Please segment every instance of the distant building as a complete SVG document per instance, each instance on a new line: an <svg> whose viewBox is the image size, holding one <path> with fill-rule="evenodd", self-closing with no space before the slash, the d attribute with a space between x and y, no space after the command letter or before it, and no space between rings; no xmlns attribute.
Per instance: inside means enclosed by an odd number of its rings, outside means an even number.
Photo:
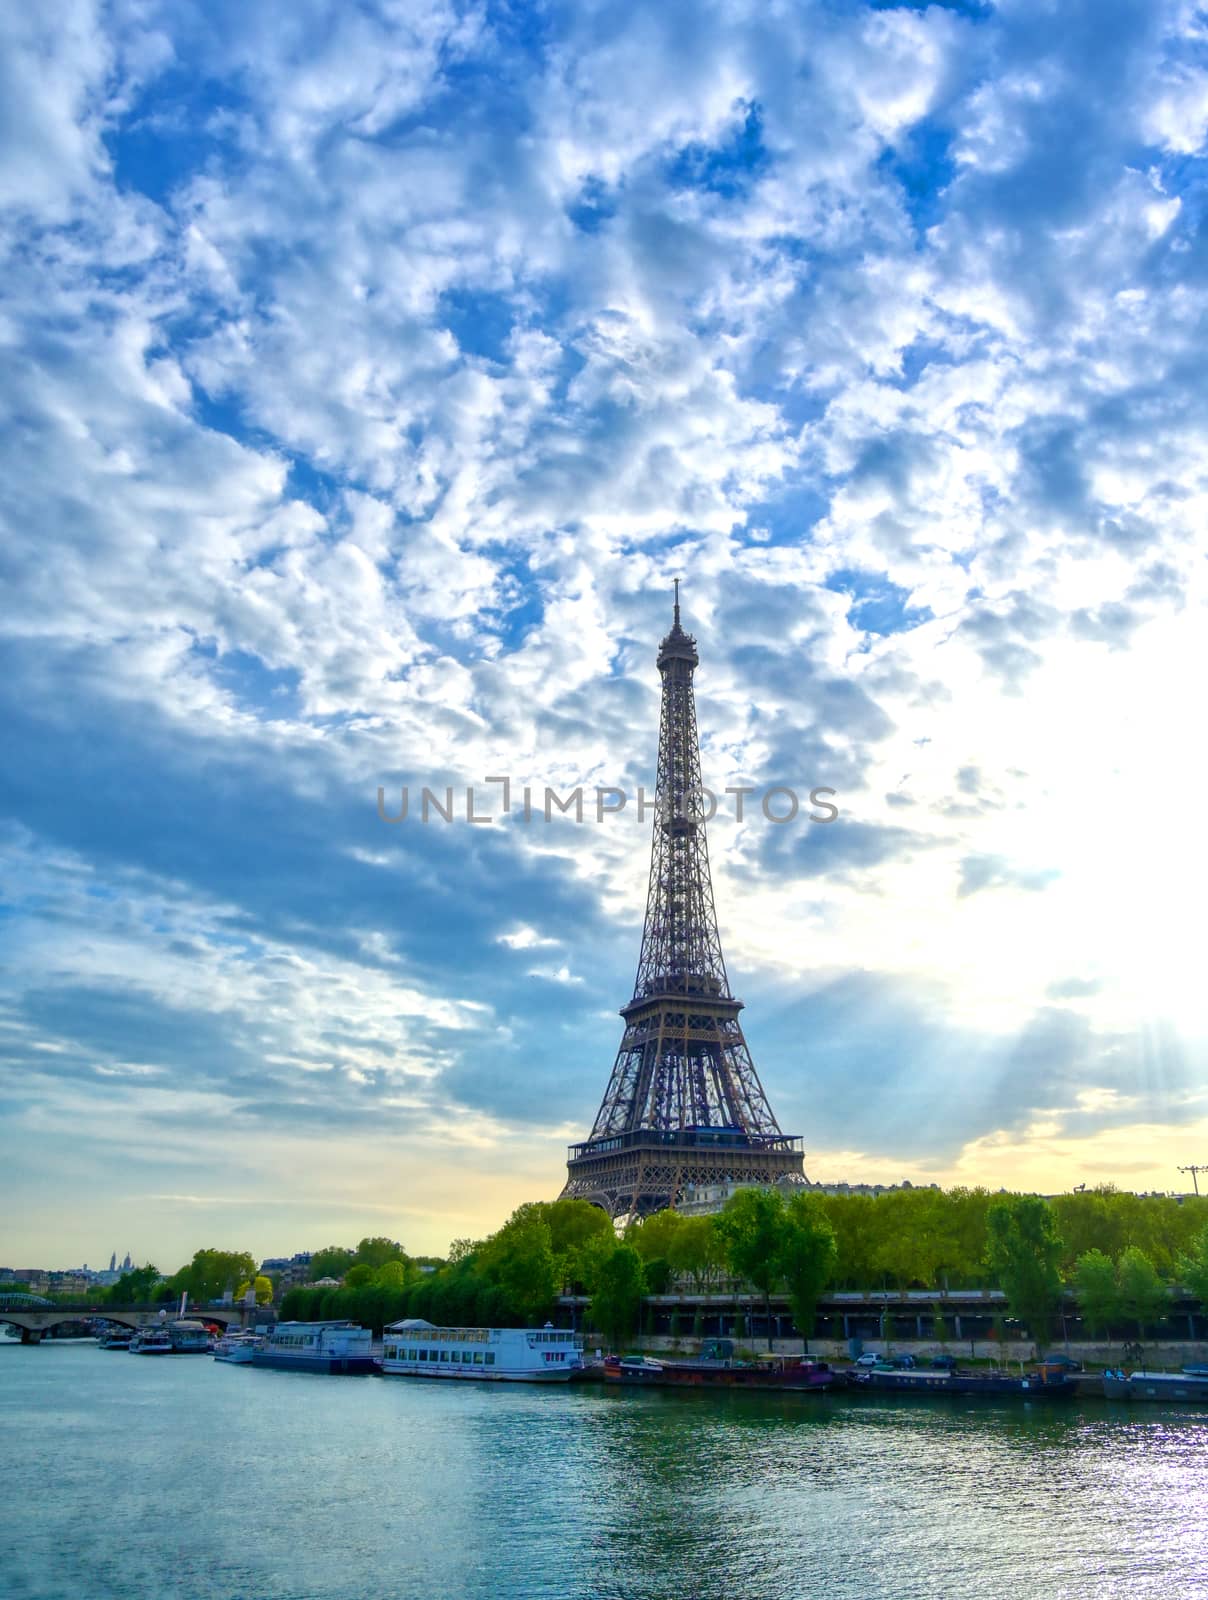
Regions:
<svg viewBox="0 0 1208 1600"><path fill-rule="evenodd" d="M299 1252L290 1257L266 1258L260 1265L259 1272L264 1275L275 1277L280 1292L308 1283L313 1254L309 1252Z"/></svg>
<svg viewBox="0 0 1208 1600"><path fill-rule="evenodd" d="M712 1215L721 1211L729 1199L741 1189L755 1187L776 1190L789 1197L795 1194L806 1193L833 1195L868 1195L874 1197L899 1190L910 1190L920 1187L939 1188L938 1184L914 1185L908 1179L894 1185L875 1185L856 1183L811 1183L803 1189L801 1184L790 1179L782 1179L773 1184L763 1185L727 1180L709 1184L686 1186L683 1198L676 1209L684 1216Z"/></svg>

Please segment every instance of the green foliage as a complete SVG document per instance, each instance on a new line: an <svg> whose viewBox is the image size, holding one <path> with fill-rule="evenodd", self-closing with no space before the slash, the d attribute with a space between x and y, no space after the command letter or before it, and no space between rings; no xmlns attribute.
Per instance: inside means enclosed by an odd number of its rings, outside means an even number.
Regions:
<svg viewBox="0 0 1208 1600"><path fill-rule="evenodd" d="M1169 1292L1146 1254L1136 1246L1130 1246L1123 1251L1117 1266L1120 1309L1126 1320L1137 1324L1143 1336L1169 1309Z"/></svg>
<svg viewBox="0 0 1208 1600"><path fill-rule="evenodd" d="M779 1278L778 1256L784 1229L784 1200L778 1191L744 1187L732 1195L714 1222L725 1253L726 1262L735 1276L749 1283L767 1299Z"/></svg>
<svg viewBox="0 0 1208 1600"><path fill-rule="evenodd" d="M1073 1287L1084 1324L1094 1338L1107 1334L1120 1317L1120 1299L1116 1268L1111 1258L1100 1249L1092 1249L1085 1252L1077 1258L1073 1276Z"/></svg>
<svg viewBox="0 0 1208 1600"><path fill-rule="evenodd" d="M671 1285L672 1271L670 1264L665 1258L655 1257L644 1261L644 1268L648 1294L661 1295L668 1293Z"/></svg>
<svg viewBox="0 0 1208 1600"><path fill-rule="evenodd" d="M392 1260L407 1260L406 1254L401 1244L382 1236L363 1238L357 1245L353 1263L367 1265L373 1273Z"/></svg>
<svg viewBox="0 0 1208 1600"><path fill-rule="evenodd" d="M866 1290L890 1284L923 1288L1000 1285L1038 1340L1045 1337L1060 1295L1059 1266L1076 1279L1078 1258L1096 1249L1119 1256L1132 1247L1144 1252L1160 1277L1178 1272L1208 1306L1208 1197L1175 1202L1102 1190L1047 1202L1036 1197L992 1196L979 1189L893 1191L879 1196L802 1194L787 1202L778 1191L740 1190L717 1217L688 1217L666 1210L630 1227L624 1243L639 1259L646 1293L684 1285L701 1294L714 1286L725 1269L749 1283L768 1300L783 1285L790 1293L798 1328L808 1337L818 1294L828 1285ZM609 1301L617 1242L610 1218L583 1200L523 1204L490 1239L453 1241L447 1260L408 1258L394 1240L363 1240L355 1252L334 1246L316 1254L311 1270L317 1276L352 1275L338 1291L289 1291L280 1315L301 1318L347 1316L380 1330L382 1323L412 1315L445 1325L506 1326L544 1321L565 1289ZM170 1300L190 1284L188 1267L153 1291ZM1083 1247L1072 1254L1065 1227ZM698 1315L692 1330L700 1338L704 1324Z"/></svg>
<svg viewBox="0 0 1208 1600"><path fill-rule="evenodd" d="M264 1275L257 1275L254 1280L255 1301L257 1305L266 1305L271 1304L273 1297L273 1284L271 1279ZM253 1285L246 1279L235 1289L235 1300L243 1300L249 1287Z"/></svg>
<svg viewBox="0 0 1208 1600"><path fill-rule="evenodd" d="M684 1218L676 1210L664 1209L634 1223L626 1232L626 1242L631 1244L638 1252L644 1263L659 1259L670 1262L674 1254L676 1241L690 1219Z"/></svg>
<svg viewBox="0 0 1208 1600"><path fill-rule="evenodd" d="M1065 1247L1061 1264L1064 1274L1072 1274L1077 1258L1095 1248L1117 1261L1128 1248L1137 1247L1148 1257L1162 1279L1171 1279L1178 1273L1180 1259L1193 1249L1196 1238L1208 1225L1208 1196L1176 1198L1166 1196L1136 1195L1107 1185L1091 1190L1054 1197L1052 1206Z"/></svg>
<svg viewBox="0 0 1208 1600"><path fill-rule="evenodd" d="M835 1234L824 1209L813 1194L801 1193L792 1197L783 1211L776 1257L776 1266L785 1286L796 1327L806 1341L814 1330L817 1300L833 1274L838 1255Z"/></svg>
<svg viewBox="0 0 1208 1600"><path fill-rule="evenodd" d="M1096 1337L1121 1322L1136 1323L1142 1334L1165 1313L1169 1305L1169 1293L1149 1258L1135 1245L1122 1250L1116 1264L1101 1250L1087 1251L1077 1259L1073 1284L1081 1313L1088 1330Z"/></svg>
<svg viewBox="0 0 1208 1600"><path fill-rule="evenodd" d="M687 1279L695 1293L703 1293L713 1286L725 1261L724 1244L712 1217L682 1217L668 1258L674 1273Z"/></svg>
<svg viewBox="0 0 1208 1600"><path fill-rule="evenodd" d="M503 1227L481 1248L476 1260L482 1271L497 1283L506 1303L526 1321L535 1322L551 1308L560 1288L558 1264L555 1259L552 1229L543 1215L549 1208L538 1202L520 1207Z"/></svg>
<svg viewBox="0 0 1208 1600"><path fill-rule="evenodd" d="M353 1250L337 1246L329 1246L313 1254L309 1269L309 1276L312 1281L327 1277L341 1279L356 1258Z"/></svg>
<svg viewBox="0 0 1208 1600"><path fill-rule="evenodd" d="M149 1264L123 1273L106 1292L104 1298L106 1303L112 1306L137 1305L151 1300L154 1292L161 1280L158 1268Z"/></svg>
<svg viewBox="0 0 1208 1600"><path fill-rule="evenodd" d="M1178 1262L1178 1272L1183 1282L1204 1308L1208 1310L1208 1223L1205 1223L1187 1254L1181 1256Z"/></svg>
<svg viewBox="0 0 1208 1600"><path fill-rule="evenodd" d="M642 1259L635 1247L625 1242L618 1242L597 1258L593 1290L589 1310L593 1325L600 1329L613 1349L619 1348L632 1333L636 1325L646 1287Z"/></svg>
<svg viewBox="0 0 1208 1600"><path fill-rule="evenodd" d="M716 1229L725 1249L726 1260L734 1274L752 1285L763 1297L769 1350L772 1344L770 1297L781 1275L780 1254L785 1235L785 1202L779 1191L744 1187L731 1196L715 1220Z"/></svg>
<svg viewBox="0 0 1208 1600"><path fill-rule="evenodd" d="M196 1251L191 1262L159 1285L156 1291L156 1298L167 1301L177 1300L181 1293L187 1293L191 1302L202 1304L222 1298L228 1290L233 1294L240 1283L246 1283L256 1276L255 1261L249 1253L211 1249Z"/></svg>
<svg viewBox="0 0 1208 1600"><path fill-rule="evenodd" d="M1061 1284L1058 1264L1064 1249L1051 1208L1039 1195L1016 1195L997 1198L987 1210L987 1260L1007 1298L1013 1312L1025 1322L1034 1339L1046 1344L1060 1300Z"/></svg>

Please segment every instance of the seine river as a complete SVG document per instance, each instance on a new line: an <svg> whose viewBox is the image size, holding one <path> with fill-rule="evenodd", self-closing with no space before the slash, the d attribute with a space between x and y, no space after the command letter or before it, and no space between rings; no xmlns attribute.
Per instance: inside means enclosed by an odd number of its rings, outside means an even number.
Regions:
<svg viewBox="0 0 1208 1600"><path fill-rule="evenodd" d="M1091 1405L1057 1408L745 1395L706 1396L312 1376L228 1366L200 1356L150 1359L61 1342L41 1347L0 1346L0 1409L5 1466L0 1503L0 1594L9 1600L535 1600L1083 1600L1150 1596L1181 1600L1208 1595L1208 1416Z"/></svg>

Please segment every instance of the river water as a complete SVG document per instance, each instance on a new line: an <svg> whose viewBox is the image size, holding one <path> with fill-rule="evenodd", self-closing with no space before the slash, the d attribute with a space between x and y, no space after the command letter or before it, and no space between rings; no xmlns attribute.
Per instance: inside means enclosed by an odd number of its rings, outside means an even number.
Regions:
<svg viewBox="0 0 1208 1600"><path fill-rule="evenodd" d="M1056 1406L762 1395L709 1395L320 1376L235 1367L200 1357L144 1358L65 1341L36 1347L0 1346L0 1409L5 1465L0 1501L0 1594L8 1600L654 1600L1128 1600L1208 1596L1208 1415L1090 1403Z"/></svg>

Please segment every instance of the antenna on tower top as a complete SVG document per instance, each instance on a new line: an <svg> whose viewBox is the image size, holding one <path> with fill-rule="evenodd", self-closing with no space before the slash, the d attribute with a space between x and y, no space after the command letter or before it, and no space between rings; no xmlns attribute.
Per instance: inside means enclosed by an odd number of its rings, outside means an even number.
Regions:
<svg viewBox="0 0 1208 1600"><path fill-rule="evenodd" d="M675 626L679 626L680 622L680 613L679 592L680 578L674 580L674 622Z"/></svg>

